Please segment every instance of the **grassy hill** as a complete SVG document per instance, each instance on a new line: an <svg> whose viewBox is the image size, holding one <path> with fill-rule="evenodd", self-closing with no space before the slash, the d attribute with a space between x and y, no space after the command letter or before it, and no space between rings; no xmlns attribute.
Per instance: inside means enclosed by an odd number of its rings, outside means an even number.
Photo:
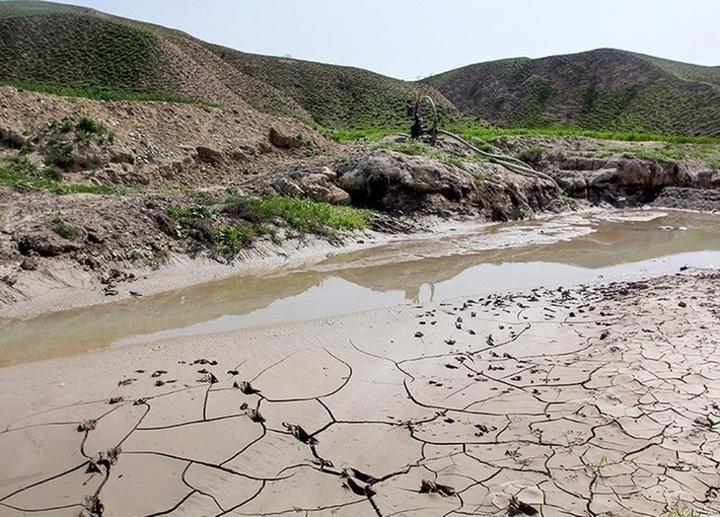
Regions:
<svg viewBox="0 0 720 517"><path fill-rule="evenodd" d="M655 133L701 135L720 135L720 67L706 67L675 62L614 49L600 49L582 53L536 59L520 58L475 64L434 76L424 81L439 90L460 109L499 125L522 127L539 127L561 124L596 130L637 131Z"/></svg>
<svg viewBox="0 0 720 517"><path fill-rule="evenodd" d="M421 91L432 94L448 118L477 126L478 118L500 126L529 128L565 126L587 130L618 131L686 135L720 135L720 67L704 67L611 49L537 59L519 58L476 64L437 75L420 82L406 82L356 68L309 62L296 59L254 55L204 42L179 31L109 15L87 8L35 1L0 1L0 82L51 93L107 99L161 100L210 103L234 109L254 109L265 113L296 119L313 126L343 131L406 127L405 105Z"/></svg>
<svg viewBox="0 0 720 517"><path fill-rule="evenodd" d="M70 94L106 99L151 99L213 103L229 107L251 106L263 112L296 118L309 124L332 128L365 128L406 126L405 106L408 99L414 98L419 90L430 90L447 112L453 107L429 86L393 79L361 69L249 54L207 43L175 30L112 16L87 8L32 1L0 1L0 82L53 93Z"/></svg>

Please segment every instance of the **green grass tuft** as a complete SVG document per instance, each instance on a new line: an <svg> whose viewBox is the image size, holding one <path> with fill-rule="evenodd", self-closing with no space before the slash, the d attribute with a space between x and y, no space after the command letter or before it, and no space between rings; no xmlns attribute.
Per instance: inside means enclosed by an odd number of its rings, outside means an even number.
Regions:
<svg viewBox="0 0 720 517"><path fill-rule="evenodd" d="M256 198L245 200L246 207L265 219L281 218L294 229L302 233L331 234L337 231L348 230L360 230L365 228L375 212L369 210L343 206L338 206L312 200L278 196L270 196L260 199Z"/></svg>
<svg viewBox="0 0 720 517"><path fill-rule="evenodd" d="M56 234L66 239L70 240L75 238L79 236L80 232L76 227L67 222L60 218L56 218L53 222L51 228Z"/></svg>
<svg viewBox="0 0 720 517"><path fill-rule="evenodd" d="M21 192L35 190L48 191L60 195L85 193L90 194L103 194L108 195L115 194L120 195L127 191L104 186L81 184L73 184L63 183L53 177L53 171L48 168L38 171L33 164L24 158L17 158L0 165L0 184Z"/></svg>

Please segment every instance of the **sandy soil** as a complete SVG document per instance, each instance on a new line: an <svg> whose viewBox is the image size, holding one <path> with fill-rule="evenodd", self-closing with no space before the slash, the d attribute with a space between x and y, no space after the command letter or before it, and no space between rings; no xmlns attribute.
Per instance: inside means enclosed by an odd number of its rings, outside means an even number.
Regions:
<svg viewBox="0 0 720 517"><path fill-rule="evenodd" d="M717 361L720 330L719 272L691 272L640 282L511 294L422 306L408 306L333 319L232 334L219 334L107 351L0 369L1 424L0 515L86 516L185 515L536 515L666 515L675 510L719 514L720 377Z"/></svg>

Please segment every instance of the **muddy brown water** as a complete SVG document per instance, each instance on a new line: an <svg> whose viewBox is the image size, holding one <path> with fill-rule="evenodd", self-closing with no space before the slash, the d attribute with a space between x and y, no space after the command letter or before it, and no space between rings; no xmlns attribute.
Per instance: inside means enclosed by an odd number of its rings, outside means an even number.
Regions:
<svg viewBox="0 0 720 517"><path fill-rule="evenodd" d="M420 303L511 290L621 280L677 271L681 266L705 268L720 267L720 215L654 211L615 211L551 217L530 221L489 225L471 230L451 231L436 239L412 239L341 255L292 271L256 277L236 277L147 297L43 315L27 320L0 320L0 366L74 354L104 347L148 343L162 339L310 320L411 303Z"/></svg>

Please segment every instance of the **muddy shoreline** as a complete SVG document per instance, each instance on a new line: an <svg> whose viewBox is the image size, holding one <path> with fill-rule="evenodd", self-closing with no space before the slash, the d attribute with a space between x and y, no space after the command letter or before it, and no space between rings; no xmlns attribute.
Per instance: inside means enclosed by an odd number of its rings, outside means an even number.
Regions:
<svg viewBox="0 0 720 517"><path fill-rule="evenodd" d="M141 515L177 509L192 514L244 515L302 511L363 516L409 513L428 516L471 513L503 515L520 503L545 515L618 514L662 514L677 510L714 514L720 511L717 447L717 358L720 309L717 301L720 272L685 272L656 279L505 294L402 307L275 328L175 339L145 347L129 347L1 369L3 412L0 451L20 455L0 473L0 506L9 517L42 508L67 517L100 503L108 515Z"/></svg>
<svg viewBox="0 0 720 517"><path fill-rule="evenodd" d="M205 257L193 257L183 254L174 255L167 263L157 268L128 269L117 283L117 293L109 297L93 273L78 267L74 261L56 261L45 271L34 271L12 286L13 299L0 300L0 315L5 318L26 319L42 314L108 303L157 294L232 277L278 274L315 263L340 254L371 248L394 242L426 239L456 231L470 231L498 224L464 219L448 219L428 217L413 222L417 230L413 232L392 234L369 230L346 233L332 240L310 236L276 245L267 241L259 243L243 252L240 258L229 264Z"/></svg>

